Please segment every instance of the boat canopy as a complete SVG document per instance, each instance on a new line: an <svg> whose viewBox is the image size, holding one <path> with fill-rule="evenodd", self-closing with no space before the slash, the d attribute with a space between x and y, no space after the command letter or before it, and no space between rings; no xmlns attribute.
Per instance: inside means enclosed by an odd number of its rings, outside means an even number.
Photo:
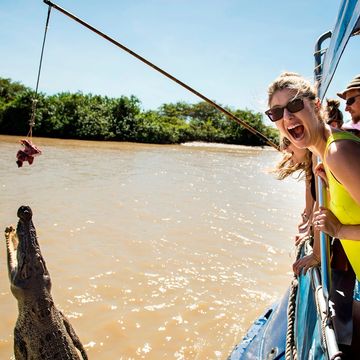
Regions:
<svg viewBox="0 0 360 360"><path fill-rule="evenodd" d="M331 36L329 46L324 55L322 63L316 65L316 72L318 84L318 95L321 100L323 99L333 77L343 52L351 36L360 34L360 1L356 0L345 0L341 2L337 20L332 33L327 33L328 36L320 38L319 41L322 41Z"/></svg>

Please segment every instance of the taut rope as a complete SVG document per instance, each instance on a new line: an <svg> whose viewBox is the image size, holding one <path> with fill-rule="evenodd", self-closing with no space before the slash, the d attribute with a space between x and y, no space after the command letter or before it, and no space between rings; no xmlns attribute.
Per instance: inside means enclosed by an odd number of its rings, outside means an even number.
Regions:
<svg viewBox="0 0 360 360"><path fill-rule="evenodd" d="M35 125L35 120L36 110L38 99L37 100L38 94L38 90L40 78L43 57L46 39L47 32L49 23L51 10L51 6L48 7L48 12L46 22L42 46L40 59L37 77L36 87L34 96L32 100L32 105L31 114L29 122L29 131L27 136L31 138L32 136L32 130Z"/></svg>

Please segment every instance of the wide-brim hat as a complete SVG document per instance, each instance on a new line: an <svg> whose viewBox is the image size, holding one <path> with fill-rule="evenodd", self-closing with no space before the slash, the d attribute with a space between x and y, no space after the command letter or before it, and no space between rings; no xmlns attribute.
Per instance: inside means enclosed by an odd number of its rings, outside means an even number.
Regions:
<svg viewBox="0 0 360 360"><path fill-rule="evenodd" d="M343 99L346 99L346 96L345 96L348 91L357 89L360 90L360 74L359 74L351 80L351 81L346 88L346 89L341 92L337 93L338 96Z"/></svg>

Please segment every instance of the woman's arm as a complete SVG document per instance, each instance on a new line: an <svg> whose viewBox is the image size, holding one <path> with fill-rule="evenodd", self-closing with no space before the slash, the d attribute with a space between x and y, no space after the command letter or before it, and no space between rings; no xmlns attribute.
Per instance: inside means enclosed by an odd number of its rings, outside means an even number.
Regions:
<svg viewBox="0 0 360 360"><path fill-rule="evenodd" d="M329 148L326 158L326 161L329 168L338 181L344 186L354 200L360 205L360 160L360 143L349 140L341 140L332 143Z"/></svg>
<svg viewBox="0 0 360 360"><path fill-rule="evenodd" d="M305 201L305 208L304 213L306 214L307 218L307 220L311 219L314 205L314 201L315 202L312 196L311 189L311 183L307 181L306 182Z"/></svg>
<svg viewBox="0 0 360 360"><path fill-rule="evenodd" d="M298 277L300 273L306 274L309 268L319 265L320 261L320 241L319 232L315 230L314 235L313 251L312 253L297 260L293 265L293 271Z"/></svg>
<svg viewBox="0 0 360 360"><path fill-rule="evenodd" d="M321 206L320 209L314 213L314 223L315 230L322 231L333 237L341 239L356 240L360 241L360 224L356 225L346 225L341 223L331 211Z"/></svg>

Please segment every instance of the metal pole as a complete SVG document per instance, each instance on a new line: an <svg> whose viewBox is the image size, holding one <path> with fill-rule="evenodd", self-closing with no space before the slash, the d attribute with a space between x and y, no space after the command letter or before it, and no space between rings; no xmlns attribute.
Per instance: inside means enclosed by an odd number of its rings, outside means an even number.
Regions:
<svg viewBox="0 0 360 360"><path fill-rule="evenodd" d="M331 38L332 33L333 32L329 31L320 36L317 41L315 45L315 50L314 54L315 58L315 71L314 69L315 75L315 81L321 83L322 67L322 57L325 53L325 51L322 51L321 46L323 42L327 39Z"/></svg>
<svg viewBox="0 0 360 360"><path fill-rule="evenodd" d="M320 232L321 278L321 285L320 287L318 276L313 277L317 279L315 286L316 289L315 294L319 308L319 314L324 330L324 339L329 359L334 360L341 360L343 355L339 349L332 321L332 316L329 304L329 298L331 282L330 253L330 240L328 235L323 232ZM318 92L321 87L323 71L321 58L323 53L321 47L322 44L326 39L331 38L332 32L329 31L323 34L318 40L315 46L315 82L317 82ZM319 206L326 206L327 195L326 190L321 178L318 175L317 180L317 187L318 191L317 198ZM318 273L315 268L312 273L318 275ZM317 160L319 164L321 160L318 156Z"/></svg>
<svg viewBox="0 0 360 360"><path fill-rule="evenodd" d="M323 232L320 232L320 249L321 257L320 255L321 261L321 274L323 294L325 299L328 311L330 310L328 305L330 289L331 280L330 257L330 243L329 236ZM320 176L317 180L318 186L318 202L319 206L326 206L326 190L322 183ZM318 158L318 163L320 160Z"/></svg>
<svg viewBox="0 0 360 360"><path fill-rule="evenodd" d="M323 232L320 232L320 242L321 274L323 294L327 305L327 309L329 309L328 304L330 288L330 253L330 245L329 236ZM328 31L320 36L317 41L315 45L315 50L314 54L315 58L315 71L314 69L315 82L317 82L318 90L321 85L322 73L322 54L323 56L322 46L323 42L328 39L331 38L332 32ZM321 178L317 176L318 200L318 206L326 206L326 190L323 185ZM319 157L317 160L319 164L321 161Z"/></svg>

